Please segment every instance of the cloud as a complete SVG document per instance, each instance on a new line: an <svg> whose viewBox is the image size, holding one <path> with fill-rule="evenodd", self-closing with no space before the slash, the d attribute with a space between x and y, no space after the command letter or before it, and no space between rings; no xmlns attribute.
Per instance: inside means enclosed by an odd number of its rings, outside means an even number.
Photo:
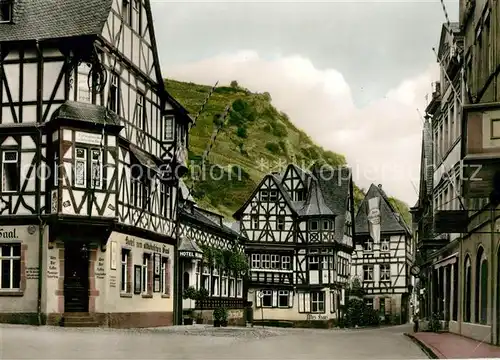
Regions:
<svg viewBox="0 0 500 360"><path fill-rule="evenodd" d="M437 67L432 63L426 71L415 77L403 80L396 88L392 89L382 98L374 99L366 106L356 107L350 87L341 73L334 69L317 69L309 59L299 55L295 55L265 59L252 49L232 53L225 53L202 60L166 67L165 75L170 78L206 84L213 84L218 80L222 85L236 79L241 85L258 92L268 91L271 95L275 106L289 115L294 124L305 131L320 145L327 149L344 154L353 170L355 181L361 187L368 188L371 183L381 184L388 193L413 205L417 197L412 182L417 186L419 179L421 136L422 121L419 116L417 107L422 113L425 107L425 96L430 90L430 83L437 78Z"/></svg>

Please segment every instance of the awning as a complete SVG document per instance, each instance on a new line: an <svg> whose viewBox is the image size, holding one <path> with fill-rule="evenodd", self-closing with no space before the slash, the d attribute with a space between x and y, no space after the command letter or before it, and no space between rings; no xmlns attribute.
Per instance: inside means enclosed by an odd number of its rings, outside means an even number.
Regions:
<svg viewBox="0 0 500 360"><path fill-rule="evenodd" d="M438 262L434 264L434 269L436 269L449 265L453 264L457 262L458 254L459 253L455 253L451 255L438 261Z"/></svg>
<svg viewBox="0 0 500 360"><path fill-rule="evenodd" d="M201 259L203 255L203 252L193 239L190 238L186 236L182 238L181 243L179 247L179 257L184 258L190 258Z"/></svg>
<svg viewBox="0 0 500 360"><path fill-rule="evenodd" d="M137 147L136 145L130 144L130 150L139 162L144 166L160 174L160 170L157 165L158 164L154 161L153 157Z"/></svg>

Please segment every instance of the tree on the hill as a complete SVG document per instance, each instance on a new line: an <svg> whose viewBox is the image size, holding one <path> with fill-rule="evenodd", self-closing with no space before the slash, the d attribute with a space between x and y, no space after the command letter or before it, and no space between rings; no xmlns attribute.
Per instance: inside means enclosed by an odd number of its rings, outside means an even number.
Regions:
<svg viewBox="0 0 500 360"><path fill-rule="evenodd" d="M231 80L230 87L234 88L238 88L239 86L238 82L235 80L233 80L232 82Z"/></svg>

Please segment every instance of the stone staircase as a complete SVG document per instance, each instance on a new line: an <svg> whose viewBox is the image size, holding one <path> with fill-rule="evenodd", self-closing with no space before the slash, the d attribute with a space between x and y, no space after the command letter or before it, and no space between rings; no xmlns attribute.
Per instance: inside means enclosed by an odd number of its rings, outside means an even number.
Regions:
<svg viewBox="0 0 500 360"><path fill-rule="evenodd" d="M88 313L73 312L71 313L64 313L63 318L63 322L62 320L61 326L66 327L99 327L99 323L96 320L92 315Z"/></svg>

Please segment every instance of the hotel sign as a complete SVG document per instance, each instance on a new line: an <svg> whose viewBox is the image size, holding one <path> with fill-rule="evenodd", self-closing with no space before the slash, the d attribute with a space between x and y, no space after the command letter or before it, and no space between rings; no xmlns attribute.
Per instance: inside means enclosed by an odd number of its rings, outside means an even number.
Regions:
<svg viewBox="0 0 500 360"><path fill-rule="evenodd" d="M200 259L202 258L202 254L198 252L192 251L180 251L179 254L180 257L189 258L193 258Z"/></svg>

